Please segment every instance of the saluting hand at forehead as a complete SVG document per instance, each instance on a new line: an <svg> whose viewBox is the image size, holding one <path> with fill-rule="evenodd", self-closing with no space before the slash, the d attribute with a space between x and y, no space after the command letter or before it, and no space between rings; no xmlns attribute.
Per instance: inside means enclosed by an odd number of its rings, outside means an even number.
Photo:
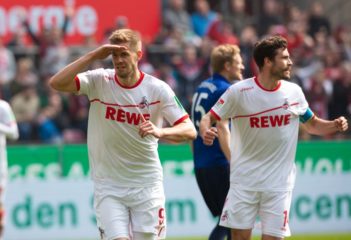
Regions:
<svg viewBox="0 0 351 240"><path fill-rule="evenodd" d="M95 50L93 51L94 57L95 59L99 59L101 60L106 58L114 52L125 50L129 50L128 49L127 47L123 45L110 44L106 44L99 47Z"/></svg>

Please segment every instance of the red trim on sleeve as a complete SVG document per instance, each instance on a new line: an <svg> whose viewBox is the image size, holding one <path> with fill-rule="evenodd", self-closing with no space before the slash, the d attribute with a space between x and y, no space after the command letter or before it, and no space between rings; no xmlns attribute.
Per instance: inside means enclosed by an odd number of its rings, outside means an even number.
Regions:
<svg viewBox="0 0 351 240"><path fill-rule="evenodd" d="M80 81L77 75L74 79L76 84L76 87L77 91L80 91Z"/></svg>
<svg viewBox="0 0 351 240"><path fill-rule="evenodd" d="M189 118L189 117L188 113L187 115L185 115L176 121L175 122L173 125L174 126L182 122L188 118Z"/></svg>
<svg viewBox="0 0 351 240"><path fill-rule="evenodd" d="M220 116L211 109L210 112L219 122L221 120Z"/></svg>

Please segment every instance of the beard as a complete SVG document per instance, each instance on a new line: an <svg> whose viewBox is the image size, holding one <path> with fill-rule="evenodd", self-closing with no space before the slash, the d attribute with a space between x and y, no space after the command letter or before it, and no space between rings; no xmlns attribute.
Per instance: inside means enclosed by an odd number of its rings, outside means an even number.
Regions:
<svg viewBox="0 0 351 240"><path fill-rule="evenodd" d="M276 69L278 70L272 69L271 74L274 78L286 80L289 80L291 75L290 76L290 71L287 67L286 69Z"/></svg>

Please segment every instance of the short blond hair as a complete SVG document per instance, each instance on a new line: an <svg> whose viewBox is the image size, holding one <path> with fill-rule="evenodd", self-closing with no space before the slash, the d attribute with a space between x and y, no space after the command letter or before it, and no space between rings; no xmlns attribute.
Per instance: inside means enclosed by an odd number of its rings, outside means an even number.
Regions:
<svg viewBox="0 0 351 240"><path fill-rule="evenodd" d="M112 44L117 44L128 43L130 48L136 51L141 51L141 38L139 32L129 29L119 29L112 32L112 33L109 38L109 42Z"/></svg>
<svg viewBox="0 0 351 240"><path fill-rule="evenodd" d="M229 44L223 44L215 47L212 51L210 61L211 59L211 68L213 73L217 73L221 72L224 68L225 63L228 62L232 63L235 55L240 54L240 50L238 46L237 45Z"/></svg>

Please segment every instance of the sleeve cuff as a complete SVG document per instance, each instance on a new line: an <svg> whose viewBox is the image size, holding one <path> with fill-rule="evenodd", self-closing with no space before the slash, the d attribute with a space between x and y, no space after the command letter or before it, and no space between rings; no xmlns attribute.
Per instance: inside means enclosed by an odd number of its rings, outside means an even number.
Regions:
<svg viewBox="0 0 351 240"><path fill-rule="evenodd" d="M210 112L219 122L221 120L220 116L211 109Z"/></svg>
<svg viewBox="0 0 351 240"><path fill-rule="evenodd" d="M173 126L174 126L182 122L188 118L189 118L189 117L188 113L187 115L185 115L176 121L174 122Z"/></svg>
<svg viewBox="0 0 351 240"><path fill-rule="evenodd" d="M74 79L76 84L76 88L79 93L80 90L80 81L77 75Z"/></svg>

